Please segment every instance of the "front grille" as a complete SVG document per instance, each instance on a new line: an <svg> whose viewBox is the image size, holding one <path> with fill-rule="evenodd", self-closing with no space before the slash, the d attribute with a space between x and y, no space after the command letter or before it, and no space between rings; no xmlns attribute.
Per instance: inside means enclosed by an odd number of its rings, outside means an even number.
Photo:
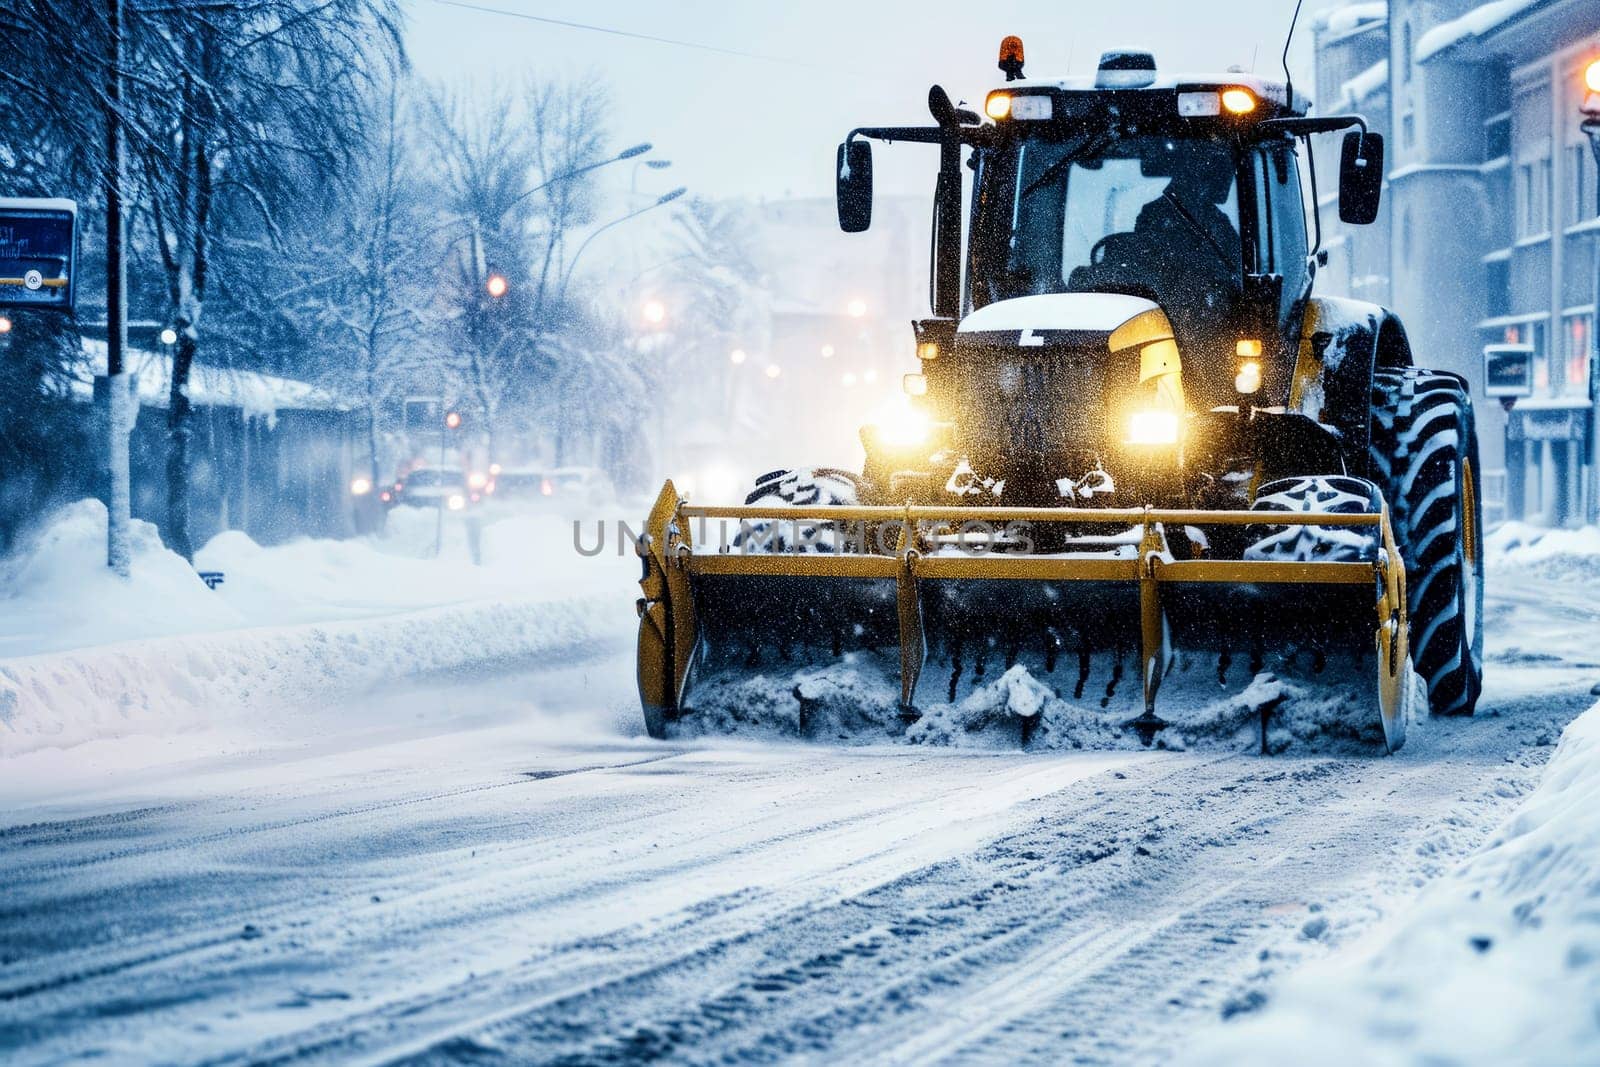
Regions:
<svg viewBox="0 0 1600 1067"><path fill-rule="evenodd" d="M971 456L990 456L1007 466L1036 463L1039 458L1101 448L1105 433L1107 356L1103 353L1052 347L1030 351L958 351L955 397L964 449Z"/></svg>

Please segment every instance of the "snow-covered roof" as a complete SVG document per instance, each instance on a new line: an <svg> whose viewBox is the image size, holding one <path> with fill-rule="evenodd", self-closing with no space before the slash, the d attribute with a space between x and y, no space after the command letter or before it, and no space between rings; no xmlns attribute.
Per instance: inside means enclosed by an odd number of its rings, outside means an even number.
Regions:
<svg viewBox="0 0 1600 1067"><path fill-rule="evenodd" d="M77 207L75 200L63 198L34 198L0 197L0 210L31 210L64 211L76 215Z"/></svg>
<svg viewBox="0 0 1600 1067"><path fill-rule="evenodd" d="M1248 89L1260 99L1284 106L1287 99L1285 82L1243 72L1168 73L1157 70L1148 84L1109 91L1096 85L1098 73L1052 78L1026 78L997 86L996 91L1016 92L1032 88L1048 88L1075 92L1110 91L1172 90L1181 87L1215 87L1240 86ZM1297 91L1294 111L1305 111L1310 102Z"/></svg>
<svg viewBox="0 0 1600 1067"><path fill-rule="evenodd" d="M1389 77L1388 60L1384 58L1342 84L1340 91L1341 105L1356 106L1381 89L1387 86Z"/></svg>
<svg viewBox="0 0 1600 1067"><path fill-rule="evenodd" d="M348 410L348 406L326 391L304 382L254 371L212 367L197 362L191 369L189 396L195 406L238 407L248 416L272 418L281 410ZM168 403L170 362L165 355L140 349L128 349L126 361L129 370L135 377L137 393L141 406L164 408ZM106 374L107 344L104 340L86 338L82 341L85 358L73 388L81 395L92 395L92 378Z"/></svg>
<svg viewBox="0 0 1600 1067"><path fill-rule="evenodd" d="M1361 27L1386 22L1388 15L1386 0L1351 3L1318 14L1312 22L1315 30L1332 34L1342 34Z"/></svg>
<svg viewBox="0 0 1600 1067"><path fill-rule="evenodd" d="M1526 11L1546 2L1546 0L1495 0L1476 7L1458 18L1441 24L1427 31L1418 42L1416 48L1416 61L1420 63L1467 40L1488 34Z"/></svg>

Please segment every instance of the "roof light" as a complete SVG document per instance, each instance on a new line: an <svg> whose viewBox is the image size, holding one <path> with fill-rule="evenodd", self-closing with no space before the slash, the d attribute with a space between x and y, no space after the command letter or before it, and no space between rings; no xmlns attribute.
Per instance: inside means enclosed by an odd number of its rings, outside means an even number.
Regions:
<svg viewBox="0 0 1600 1067"><path fill-rule="evenodd" d="M1012 100L1010 94L1002 92L994 92L987 97L985 108L986 113L990 118L1001 120L1010 116Z"/></svg>
<svg viewBox="0 0 1600 1067"><path fill-rule="evenodd" d="M1013 96L1011 104L1011 118L1020 121L1047 121L1053 117L1053 98L1047 94L1030 94Z"/></svg>
<svg viewBox="0 0 1600 1067"><path fill-rule="evenodd" d="M1220 95L1212 90L1201 92L1182 92L1177 95L1178 113L1183 117L1206 117L1219 115L1221 111L1221 102Z"/></svg>
<svg viewBox="0 0 1600 1067"><path fill-rule="evenodd" d="M1600 93L1600 59L1596 59L1587 66L1585 73L1585 85L1590 92Z"/></svg>
<svg viewBox="0 0 1600 1067"><path fill-rule="evenodd" d="M1223 107L1229 112L1235 114L1245 114L1255 110L1257 102L1255 96L1248 90L1241 87L1232 87L1222 91L1220 95Z"/></svg>
<svg viewBox="0 0 1600 1067"><path fill-rule="evenodd" d="M1098 64L1095 88L1136 88L1151 85L1155 81L1156 65L1152 54L1144 51L1118 50L1103 53Z"/></svg>
<svg viewBox="0 0 1600 1067"><path fill-rule="evenodd" d="M1017 80L1023 76L1024 52L1023 43L1019 36L1009 35L1002 39L999 50L998 66L1006 75L1007 81Z"/></svg>

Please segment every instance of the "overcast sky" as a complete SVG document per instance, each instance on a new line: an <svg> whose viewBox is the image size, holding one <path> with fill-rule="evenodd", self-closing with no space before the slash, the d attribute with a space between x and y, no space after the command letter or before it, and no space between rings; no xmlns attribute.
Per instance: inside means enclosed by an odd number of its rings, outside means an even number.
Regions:
<svg viewBox="0 0 1600 1067"><path fill-rule="evenodd" d="M1104 48L1134 46L1149 49L1164 69L1222 70L1235 63L1264 74L1276 73L1293 0L1036 0L1032 3L960 0L806 0L800 3L771 0L469 0L481 6L661 37L770 58L751 58L612 35L447 5L437 0L409 0L408 46L416 71L428 79L468 85L535 74L594 79L610 86L614 144L651 140L673 169L638 173L640 187L660 191L682 184L708 196L830 195L834 146L853 124L924 123L927 87L941 82L956 99L975 101L1004 78L995 67L998 41L1011 32L1024 38L1030 76L1087 72ZM932 148L897 146L877 153L879 190L925 194L932 178ZM1309 87L1309 16L1338 0L1307 0L1296 48L1296 74ZM625 188L632 174L621 164L608 177Z"/></svg>

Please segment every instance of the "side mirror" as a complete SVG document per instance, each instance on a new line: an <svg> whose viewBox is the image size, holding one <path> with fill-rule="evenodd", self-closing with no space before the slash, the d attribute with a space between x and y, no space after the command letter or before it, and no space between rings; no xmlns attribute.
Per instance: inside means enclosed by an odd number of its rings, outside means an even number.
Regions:
<svg viewBox="0 0 1600 1067"><path fill-rule="evenodd" d="M1345 136L1342 146L1339 179L1339 217L1342 222L1355 225L1370 224L1376 219L1380 203L1384 166L1384 140L1379 133L1352 131Z"/></svg>
<svg viewBox="0 0 1600 1067"><path fill-rule="evenodd" d="M839 226L845 233L863 232L869 228L872 215L872 160L870 144L864 140L848 140L839 146L837 154L836 201Z"/></svg>

